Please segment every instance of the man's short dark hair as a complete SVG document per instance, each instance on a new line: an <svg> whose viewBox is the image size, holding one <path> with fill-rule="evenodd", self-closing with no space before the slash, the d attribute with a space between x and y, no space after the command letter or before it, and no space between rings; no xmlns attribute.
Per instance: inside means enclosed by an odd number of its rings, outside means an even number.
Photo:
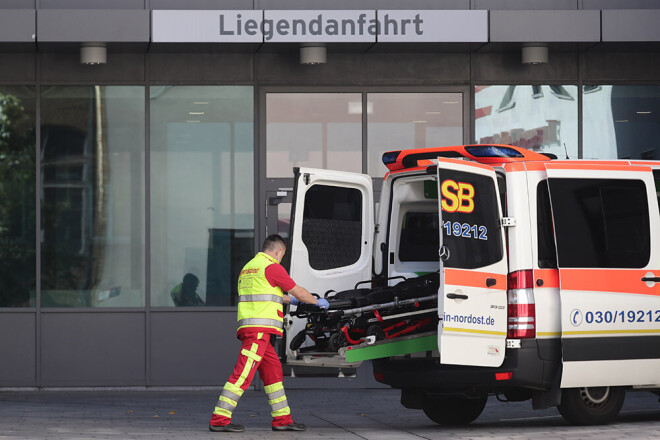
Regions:
<svg viewBox="0 0 660 440"><path fill-rule="evenodd" d="M272 234L266 238L263 244L262 248L262 252L268 251L272 251L278 247L283 247L285 250L287 247L286 241L280 235L276 234Z"/></svg>

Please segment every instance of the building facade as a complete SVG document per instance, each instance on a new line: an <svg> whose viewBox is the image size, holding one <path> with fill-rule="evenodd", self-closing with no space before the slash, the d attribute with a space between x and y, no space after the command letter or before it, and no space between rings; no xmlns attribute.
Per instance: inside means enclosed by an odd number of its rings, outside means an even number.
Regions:
<svg viewBox="0 0 660 440"><path fill-rule="evenodd" d="M295 165L367 173L373 177L376 192L386 170L379 159L385 150L477 143L510 143L565 158L660 158L660 97L660 8L654 0L365 0L326 2L318 0L9 0L0 5L0 353L0 387L121 386L199 386L220 384L232 368L239 345L235 339L237 273L269 233L287 234ZM107 56L101 64L81 64L81 51L92 57L99 51ZM301 56L320 56L318 64L301 64ZM535 60L538 64L522 63L523 50Z"/></svg>

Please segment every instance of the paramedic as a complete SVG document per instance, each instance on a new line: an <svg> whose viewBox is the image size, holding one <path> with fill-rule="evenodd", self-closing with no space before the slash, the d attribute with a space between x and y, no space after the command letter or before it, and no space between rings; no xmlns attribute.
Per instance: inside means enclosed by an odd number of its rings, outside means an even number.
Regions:
<svg viewBox="0 0 660 440"><path fill-rule="evenodd" d="M273 431L305 431L305 425L293 422L283 387L283 376L281 363L271 343L271 339L283 334L283 303L299 304L300 302L314 304L327 309L329 305L326 299L317 299L303 287L297 285L279 263L286 252L286 244L280 235L272 235L267 237L260 252L246 264L240 273L238 281L238 329L237 336L242 345L234 371L224 386L210 421L209 430L216 432L244 432L244 426L231 423L232 413L245 390L249 387L256 371L261 375L271 408ZM289 295L284 295L282 291L287 291Z"/></svg>

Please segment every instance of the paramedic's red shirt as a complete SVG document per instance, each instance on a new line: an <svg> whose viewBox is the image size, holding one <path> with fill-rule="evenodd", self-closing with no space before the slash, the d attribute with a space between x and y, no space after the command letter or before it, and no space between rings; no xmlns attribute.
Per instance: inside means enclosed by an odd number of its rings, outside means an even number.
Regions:
<svg viewBox="0 0 660 440"><path fill-rule="evenodd" d="M283 292L287 292L296 286L296 284L290 277L282 265L278 264L271 264L265 268L265 277L273 287L280 287Z"/></svg>

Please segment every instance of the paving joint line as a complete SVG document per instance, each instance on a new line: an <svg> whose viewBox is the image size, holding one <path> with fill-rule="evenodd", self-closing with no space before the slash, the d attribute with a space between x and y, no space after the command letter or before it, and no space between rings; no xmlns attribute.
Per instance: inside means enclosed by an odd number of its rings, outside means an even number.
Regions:
<svg viewBox="0 0 660 440"><path fill-rule="evenodd" d="M315 414L309 414L317 418L333 425L360 438L365 440L369 440L367 438L360 435L355 432L351 431L351 430L337 424L333 422Z"/></svg>

